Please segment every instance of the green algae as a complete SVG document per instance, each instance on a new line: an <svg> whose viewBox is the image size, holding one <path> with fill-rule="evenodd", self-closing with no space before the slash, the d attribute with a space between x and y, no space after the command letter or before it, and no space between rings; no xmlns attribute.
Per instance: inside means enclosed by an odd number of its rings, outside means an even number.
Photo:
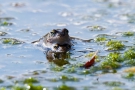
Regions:
<svg viewBox="0 0 135 90"><path fill-rule="evenodd" d="M123 32L123 34L122 32L123 36L134 36L134 32L128 31L129 32Z"/></svg>
<svg viewBox="0 0 135 90"><path fill-rule="evenodd" d="M108 48L108 50L123 50L125 46L121 41L115 40L111 40L107 42L106 45Z"/></svg>
<svg viewBox="0 0 135 90"><path fill-rule="evenodd" d="M5 21L0 24L2 26L8 26L13 25L13 23Z"/></svg>
<svg viewBox="0 0 135 90"><path fill-rule="evenodd" d="M114 53L110 53L105 57L104 61L102 61L100 65L102 69L115 69L120 67L122 65L119 63L123 61L123 59L121 54L117 52L112 52Z"/></svg>
<svg viewBox="0 0 135 90"><path fill-rule="evenodd" d="M107 86L118 86L125 85L125 84L119 81L106 81L108 82L103 82L103 84L105 84Z"/></svg>
<svg viewBox="0 0 135 90"><path fill-rule="evenodd" d="M12 38L4 38L0 39L3 44L6 44L15 45L24 43L25 42Z"/></svg>
<svg viewBox="0 0 135 90"><path fill-rule="evenodd" d="M27 84L23 86L13 86L11 90L43 90L43 86L30 84L29 85Z"/></svg>
<svg viewBox="0 0 135 90"><path fill-rule="evenodd" d="M124 58L129 59L135 59L135 49L132 48L127 50L124 52Z"/></svg>
<svg viewBox="0 0 135 90"><path fill-rule="evenodd" d="M34 78L31 77L26 79L22 82L25 83L39 83L37 82L39 81Z"/></svg>
<svg viewBox="0 0 135 90"><path fill-rule="evenodd" d="M107 38L105 37L98 37L94 40L97 42L103 42L107 40Z"/></svg>
<svg viewBox="0 0 135 90"><path fill-rule="evenodd" d="M95 26L87 26L87 28L91 31L100 31L105 30L105 28L101 26L97 25L93 25Z"/></svg>
<svg viewBox="0 0 135 90"><path fill-rule="evenodd" d="M62 86L59 86L53 89L56 90L77 90L73 87L65 85L60 85Z"/></svg>

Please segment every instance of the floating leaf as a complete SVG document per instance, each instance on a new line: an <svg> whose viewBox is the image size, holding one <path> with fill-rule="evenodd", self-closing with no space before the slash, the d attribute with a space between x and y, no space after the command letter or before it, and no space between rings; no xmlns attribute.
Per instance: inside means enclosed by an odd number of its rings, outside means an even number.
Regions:
<svg viewBox="0 0 135 90"><path fill-rule="evenodd" d="M97 50L95 53L89 61L84 64L84 66L86 69L92 66L93 64L94 66L96 56L98 52Z"/></svg>

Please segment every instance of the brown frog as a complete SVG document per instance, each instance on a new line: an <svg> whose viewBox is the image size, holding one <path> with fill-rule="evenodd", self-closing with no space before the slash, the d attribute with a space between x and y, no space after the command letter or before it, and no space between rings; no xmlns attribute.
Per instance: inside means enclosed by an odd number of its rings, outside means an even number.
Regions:
<svg viewBox="0 0 135 90"><path fill-rule="evenodd" d="M50 32L45 35L40 39L37 41L31 42L34 43L38 43L38 45L46 49L45 52L47 58L51 63L52 61L58 65L60 65L60 66L66 63L67 64L68 62L64 60L66 59L68 55L67 54L67 50L68 52L75 43L74 42L75 39L83 42L87 42L91 41L91 39L89 40L83 40L79 38L70 37L69 35L69 31L65 28L62 29L54 29L50 31Z"/></svg>
<svg viewBox="0 0 135 90"><path fill-rule="evenodd" d="M79 38L71 37L69 35L69 31L65 28L61 29L54 29L50 31L50 32L45 35L40 39L37 41L31 42L33 43L37 42L40 43L38 42L43 41L39 44L41 45L41 43L43 47L48 48L48 49L53 51L56 52L66 52L70 50L74 43L74 39L81 40L83 42L90 42L91 40L92 39L88 40L84 40Z"/></svg>
<svg viewBox="0 0 135 90"><path fill-rule="evenodd" d="M69 31L65 28L63 29L53 29L51 32L47 33L44 37L43 35L43 40L44 46L48 47L46 48L51 48L52 51L61 52L65 52L69 50L70 50L71 46L71 39L68 33Z"/></svg>

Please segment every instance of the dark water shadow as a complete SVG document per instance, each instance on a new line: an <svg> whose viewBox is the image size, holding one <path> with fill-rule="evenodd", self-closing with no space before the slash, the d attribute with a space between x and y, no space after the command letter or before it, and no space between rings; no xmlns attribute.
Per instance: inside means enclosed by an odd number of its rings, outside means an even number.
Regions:
<svg viewBox="0 0 135 90"><path fill-rule="evenodd" d="M55 52L51 50L47 50L49 51L45 51L44 53L46 57L49 62L52 62L59 66L64 66L62 65L70 64L68 60L67 60L69 57L69 53L67 52Z"/></svg>

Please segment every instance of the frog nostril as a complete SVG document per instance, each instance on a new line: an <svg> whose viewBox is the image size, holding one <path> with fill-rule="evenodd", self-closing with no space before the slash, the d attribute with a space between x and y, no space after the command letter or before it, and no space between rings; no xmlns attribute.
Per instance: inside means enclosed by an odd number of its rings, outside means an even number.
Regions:
<svg viewBox="0 0 135 90"><path fill-rule="evenodd" d="M57 35L59 36L62 37L60 36L65 36L65 32L61 32Z"/></svg>

